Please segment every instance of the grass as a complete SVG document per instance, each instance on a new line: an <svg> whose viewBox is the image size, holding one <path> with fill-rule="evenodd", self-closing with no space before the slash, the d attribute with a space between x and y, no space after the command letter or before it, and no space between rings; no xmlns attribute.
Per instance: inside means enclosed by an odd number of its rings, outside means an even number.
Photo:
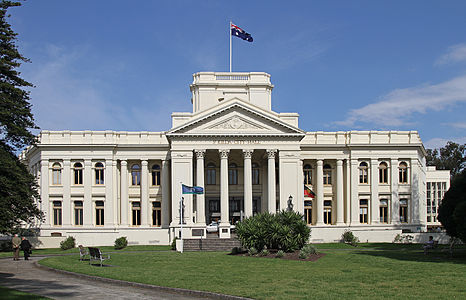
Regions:
<svg viewBox="0 0 466 300"><path fill-rule="evenodd" d="M278 259L255 258L227 255L223 252L186 252L182 254L174 252L115 253L111 255L112 259L107 263L113 267L102 267L91 266L86 262L79 262L77 256L52 257L41 261L41 264L56 268L98 276L164 286L210 291L259 299L385 299L389 298L410 299L465 299L466 291L466 252L464 248L456 252L454 258L450 258L447 252L437 251L424 255L418 244L416 248L382 245L392 249L385 249L377 244L367 248L360 247L342 251L338 249L326 250L326 256L315 262L293 261Z"/></svg>
<svg viewBox="0 0 466 300"><path fill-rule="evenodd" d="M127 247L123 249L117 250L112 246L105 246L99 247L104 253L111 252L115 252L138 251L159 251L170 250L170 246L160 245L132 245ZM49 248L47 249L33 249L32 257L33 256L53 255L60 254L68 254L79 253L79 249L75 248L67 250L62 250L59 248ZM13 257L13 251L9 252L0 252L0 258L9 257ZM24 252L20 251L20 256L22 256Z"/></svg>
<svg viewBox="0 0 466 300"><path fill-rule="evenodd" d="M32 294L12 289L0 286L0 291L1 299L6 300L20 300L39 299L51 299L49 298Z"/></svg>

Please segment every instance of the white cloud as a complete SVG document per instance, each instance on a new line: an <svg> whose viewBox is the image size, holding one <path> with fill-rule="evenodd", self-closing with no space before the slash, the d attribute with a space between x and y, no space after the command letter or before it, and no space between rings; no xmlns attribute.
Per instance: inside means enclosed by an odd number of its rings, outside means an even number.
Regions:
<svg viewBox="0 0 466 300"><path fill-rule="evenodd" d="M451 126L452 127L459 129L466 129L466 122L457 122L453 123L444 123L443 125Z"/></svg>
<svg viewBox="0 0 466 300"><path fill-rule="evenodd" d="M466 142L466 136L465 137L461 137L441 138L433 138L425 142L424 143L425 148L428 149L437 149L441 147L444 147L448 141L452 141L459 144L465 144Z"/></svg>
<svg viewBox="0 0 466 300"><path fill-rule="evenodd" d="M363 122L373 124L379 127L401 127L399 126L410 124L410 117L414 114L422 114L431 111L440 111L459 103L466 102L466 76L461 76L438 84L427 84L420 86L395 90L382 97L380 101L369 104L361 108L351 110L346 120L335 122L335 124L349 126L355 126L355 124Z"/></svg>
<svg viewBox="0 0 466 300"><path fill-rule="evenodd" d="M441 65L458 62L465 61L466 61L466 43L462 43L462 44L453 45L448 48L446 53L441 56L435 63L437 65Z"/></svg>

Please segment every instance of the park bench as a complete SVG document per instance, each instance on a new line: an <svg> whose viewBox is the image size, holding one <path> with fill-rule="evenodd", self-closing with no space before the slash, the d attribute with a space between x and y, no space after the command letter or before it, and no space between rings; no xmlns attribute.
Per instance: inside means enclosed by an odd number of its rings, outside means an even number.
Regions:
<svg viewBox="0 0 466 300"><path fill-rule="evenodd" d="M82 261L86 258L84 257L89 254L86 250L82 245L79 245L78 248L79 248L80 260L81 261Z"/></svg>
<svg viewBox="0 0 466 300"><path fill-rule="evenodd" d="M89 251L89 255L90 259L89 258L89 263L90 265L92 260L99 261L101 266L103 265L103 261L109 259L110 259L110 255L106 255L106 257L104 257L104 256L99 248L89 247L88 246Z"/></svg>

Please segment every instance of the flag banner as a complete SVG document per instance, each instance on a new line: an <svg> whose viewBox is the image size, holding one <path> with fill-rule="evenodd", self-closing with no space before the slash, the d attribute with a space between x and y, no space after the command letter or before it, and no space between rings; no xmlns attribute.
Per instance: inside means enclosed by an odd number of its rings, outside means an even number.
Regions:
<svg viewBox="0 0 466 300"><path fill-rule="evenodd" d="M251 35L239 27L231 23L231 35L234 36L238 37L249 42L253 42L253 39Z"/></svg>
<svg viewBox="0 0 466 300"><path fill-rule="evenodd" d="M203 188L202 187L194 186L193 187L187 186L183 184L182 185L182 194L203 194L204 192Z"/></svg>
<svg viewBox="0 0 466 300"><path fill-rule="evenodd" d="M315 198L315 194L310 188L305 185L304 186L304 196L306 197Z"/></svg>

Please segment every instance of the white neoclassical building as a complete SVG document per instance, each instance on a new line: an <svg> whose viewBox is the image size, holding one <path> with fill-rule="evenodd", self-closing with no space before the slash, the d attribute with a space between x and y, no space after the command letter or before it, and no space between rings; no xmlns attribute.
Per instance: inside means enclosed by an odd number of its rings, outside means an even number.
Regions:
<svg viewBox="0 0 466 300"><path fill-rule="evenodd" d="M426 167L424 147L417 131L391 131L305 132L298 127L298 113L278 113L271 110L272 92L273 87L268 73L225 73L201 72L193 75L192 92L192 112L173 112L171 130L161 132L65 131L41 131L37 145L22 152L22 158L39 181L41 200L37 203L45 214L45 220L40 225L40 236L74 236L80 244L111 245L117 237L124 236L133 244L169 244L180 231L180 198L184 196L184 212L183 237L206 238L206 225L212 221L220 221L219 234L220 238L230 238L231 223L263 211L274 212L290 207L303 214L311 229L311 242L337 241L345 230L350 229L363 241L392 241L395 235L403 231L418 232L426 231L428 225L435 226L440 192L444 193L449 186L449 173ZM182 195L181 184L204 187L204 195ZM303 195L305 186L312 190L313 197Z"/></svg>

